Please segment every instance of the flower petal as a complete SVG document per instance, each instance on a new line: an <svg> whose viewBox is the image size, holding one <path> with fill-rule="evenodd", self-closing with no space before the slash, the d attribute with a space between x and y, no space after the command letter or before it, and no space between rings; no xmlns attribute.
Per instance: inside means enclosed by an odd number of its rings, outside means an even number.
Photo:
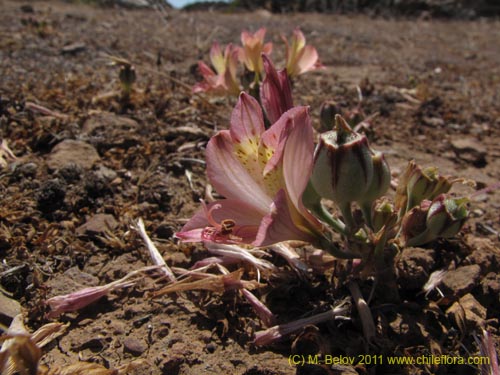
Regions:
<svg viewBox="0 0 500 375"><path fill-rule="evenodd" d="M315 69L321 66L318 55L317 51L314 47L307 45L309 46L305 46L297 60L297 69L296 74L298 75Z"/></svg>
<svg viewBox="0 0 500 375"><path fill-rule="evenodd" d="M286 71L284 70L277 72L268 56L262 53L262 57L266 74L266 76L262 83L260 90L260 96L262 105L266 112L267 117L272 124L276 122L284 112L293 107L291 87Z"/></svg>
<svg viewBox="0 0 500 375"><path fill-rule="evenodd" d="M307 107L298 107L302 109L296 112L293 117L292 127L284 148L283 163L283 173L287 191L292 202L299 212L301 197L308 183L312 169L314 149L313 131L311 121Z"/></svg>
<svg viewBox="0 0 500 375"><path fill-rule="evenodd" d="M268 173L277 166L280 165L283 155L284 146L290 129L295 126L296 119L302 119L303 114L307 112L307 107L301 106L292 108L283 114L276 123L271 126L262 136L262 143L267 150L272 150L272 155L269 159L264 169L264 174Z"/></svg>
<svg viewBox="0 0 500 375"><path fill-rule="evenodd" d="M200 242L204 240L202 236L204 229L211 226L206 213L210 211L212 218L215 222L220 223L228 219L232 220L235 224L234 231L235 236L240 237L242 243L250 243L255 240L258 227L263 216L255 211L253 207L239 200L223 199L209 204L204 207L200 208L175 236L185 242Z"/></svg>
<svg viewBox="0 0 500 375"><path fill-rule="evenodd" d="M207 174L209 179L219 194L224 196L229 199L233 199L243 201L255 210L263 214L267 213L271 200L262 187L249 172L245 166L238 160L233 147L233 143L229 131L223 130L214 136L208 143L206 152L207 168Z"/></svg>
<svg viewBox="0 0 500 375"><path fill-rule="evenodd" d="M219 75L223 73L225 69L225 65L224 58L222 51L219 44L216 42L214 42L211 48L210 53L210 59L212 64L216 71Z"/></svg>
<svg viewBox="0 0 500 375"><path fill-rule="evenodd" d="M296 226L292 218L287 200L287 196L285 191L281 189L276 196L271 207L270 211L262 220L256 239L253 244L255 246L266 246L280 242L292 240L306 241L310 241L313 239L312 235Z"/></svg>
<svg viewBox="0 0 500 375"><path fill-rule="evenodd" d="M236 143L246 143L247 141L257 146L258 139L265 130L262 111L258 101L246 93L242 92L236 105L232 113L230 130L231 136Z"/></svg>

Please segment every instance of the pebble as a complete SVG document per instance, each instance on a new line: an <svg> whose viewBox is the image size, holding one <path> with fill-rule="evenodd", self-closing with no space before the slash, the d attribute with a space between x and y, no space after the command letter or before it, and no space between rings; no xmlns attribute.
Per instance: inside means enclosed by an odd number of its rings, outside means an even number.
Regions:
<svg viewBox="0 0 500 375"><path fill-rule="evenodd" d="M74 164L85 169L90 169L94 164L100 160L100 158L95 148L89 144L78 140L64 140L55 146L47 159L47 166L53 170L58 170L70 164Z"/></svg>
<svg viewBox="0 0 500 375"><path fill-rule="evenodd" d="M412 247L403 249L403 250L398 258L396 265L400 284L403 289L410 290L417 290L422 288L427 281L430 273L435 264L434 258L435 254L433 250Z"/></svg>
<svg viewBox="0 0 500 375"><path fill-rule="evenodd" d="M118 222L116 220L112 215L108 214L96 214L88 219L84 224L80 226L76 229L76 233L80 235L97 236L104 234L106 230L113 230L118 226Z"/></svg>
<svg viewBox="0 0 500 375"><path fill-rule="evenodd" d="M474 165L474 166L481 167L487 164L486 158L487 152L486 148L478 140L471 138L459 138L451 140L451 146L457 157L465 161Z"/></svg>
<svg viewBox="0 0 500 375"><path fill-rule="evenodd" d="M65 46L61 49L61 54L75 55L86 50L86 46L85 43L80 42L76 42Z"/></svg>
<svg viewBox="0 0 500 375"><path fill-rule="evenodd" d="M485 324L485 320L487 316L487 311L470 293L461 297L459 301L454 303L446 312L446 313L449 318L454 317L456 321L462 319L459 317L465 317L465 321L469 328L474 329L483 328Z"/></svg>
<svg viewBox="0 0 500 375"><path fill-rule="evenodd" d="M447 272L442 281L443 289L447 293L451 294L455 296L460 296L465 294L472 290L477 284L481 274L481 267L476 264L473 265L463 266L451 271Z"/></svg>
<svg viewBox="0 0 500 375"><path fill-rule="evenodd" d="M147 350L147 344L142 340L137 339L132 337L128 337L123 341L124 347L124 352L127 352L135 356L139 356Z"/></svg>

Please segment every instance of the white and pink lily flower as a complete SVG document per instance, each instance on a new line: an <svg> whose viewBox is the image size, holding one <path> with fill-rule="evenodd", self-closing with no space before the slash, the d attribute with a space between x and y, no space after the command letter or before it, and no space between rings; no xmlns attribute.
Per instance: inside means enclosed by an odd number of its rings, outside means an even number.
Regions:
<svg viewBox="0 0 500 375"><path fill-rule="evenodd" d="M239 49L231 44L227 45L223 53L218 43L214 42L211 48L210 55L211 64L215 70L215 72L207 65L201 61L198 64L198 68L203 77L204 81L196 84L193 88L193 92L211 92L222 95L228 94L233 95L238 95L240 91L240 85L236 76L238 61Z"/></svg>
<svg viewBox="0 0 500 375"><path fill-rule="evenodd" d="M324 67L319 60L319 57L316 49L310 45L306 45L306 40L304 35L299 28L296 28L293 33L290 46L285 37L282 37L285 43L286 53L286 70L288 74L292 78L304 73Z"/></svg>
<svg viewBox="0 0 500 375"><path fill-rule="evenodd" d="M251 72L255 72L258 77L261 77L264 69L261 57L262 53L268 55L272 52L272 42L264 43L264 39L266 32L266 28L262 28L253 34L252 34L247 31L243 31L241 35L242 48L240 48L239 58L241 62L245 64L246 68Z"/></svg>
<svg viewBox="0 0 500 375"><path fill-rule="evenodd" d="M199 242L204 241L229 244L234 243L250 244L254 246L264 246L291 240L314 242L322 237L324 226L304 207L301 197L308 183L312 168L314 147L312 126L307 107L295 107L284 113L267 131L264 126L263 115L259 102L247 94L242 92L232 115L230 129L218 132L208 143L206 152L207 172L210 183L226 198L204 205L175 236L185 242Z"/></svg>

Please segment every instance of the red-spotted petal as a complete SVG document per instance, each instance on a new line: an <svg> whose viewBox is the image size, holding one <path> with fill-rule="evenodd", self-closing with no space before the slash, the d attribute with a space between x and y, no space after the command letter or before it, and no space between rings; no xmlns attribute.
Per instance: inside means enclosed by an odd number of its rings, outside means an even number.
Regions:
<svg viewBox="0 0 500 375"><path fill-rule="evenodd" d="M249 141L255 142L255 146L257 147L258 139L265 130L262 111L258 101L244 92L242 92L236 105L232 113L230 130L231 136L236 143L243 143Z"/></svg>

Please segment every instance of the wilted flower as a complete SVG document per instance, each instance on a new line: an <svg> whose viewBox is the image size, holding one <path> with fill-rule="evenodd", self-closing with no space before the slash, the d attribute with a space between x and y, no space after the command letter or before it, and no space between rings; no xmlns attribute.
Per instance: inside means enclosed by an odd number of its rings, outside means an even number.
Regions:
<svg viewBox="0 0 500 375"><path fill-rule="evenodd" d="M286 70L290 77L295 77L306 72L323 67L319 60L318 54L316 49L310 45L306 45L306 40L304 35L299 28L294 30L290 46L287 39L283 37L286 49Z"/></svg>
<svg viewBox="0 0 500 375"><path fill-rule="evenodd" d="M211 48L210 55L211 64L215 70L215 72L208 66L204 62L200 61L198 65L199 70L203 77L204 81L196 84L193 88L193 92L213 92L217 94L224 94L237 95L240 91L240 86L236 74L238 59L238 49L230 44L227 45L223 53L218 43L215 41Z"/></svg>
<svg viewBox="0 0 500 375"><path fill-rule="evenodd" d="M275 123L280 118L282 114L293 107L292 95L290 82L286 70L276 71L271 61L267 56L263 54L262 57L266 74L265 79L264 79L260 88L260 97L262 106L266 113L268 119L271 123Z"/></svg>
<svg viewBox="0 0 500 375"><path fill-rule="evenodd" d="M252 34L247 31L243 31L241 34L242 47L239 51L239 55L240 61L244 63L246 67L249 71L254 72L258 77L262 76L263 68L263 62L261 58L262 53L267 55L272 52L272 42L264 43L264 39L266 32L266 28L262 28L253 34Z"/></svg>
<svg viewBox="0 0 500 375"><path fill-rule="evenodd" d="M466 207L468 199L464 198L459 199L453 198L448 198L445 194L441 194L432 201L426 200L422 201L419 207L415 207L405 214L402 221L402 233L405 240L405 246L418 246L432 241L438 238L447 238L455 236L458 233L468 217L468 211Z"/></svg>
<svg viewBox="0 0 500 375"><path fill-rule="evenodd" d="M299 240L311 242L321 236L323 227L303 206L301 196L308 182L313 158L313 134L307 107L292 108L280 117L269 129L265 131L262 111L257 101L247 94L242 93L232 115L230 129L221 131L210 140L207 146L206 157L208 178L217 191L227 198L203 206L182 229L176 236L184 241L206 241L224 243L245 243L257 246L264 246L287 240Z"/></svg>

